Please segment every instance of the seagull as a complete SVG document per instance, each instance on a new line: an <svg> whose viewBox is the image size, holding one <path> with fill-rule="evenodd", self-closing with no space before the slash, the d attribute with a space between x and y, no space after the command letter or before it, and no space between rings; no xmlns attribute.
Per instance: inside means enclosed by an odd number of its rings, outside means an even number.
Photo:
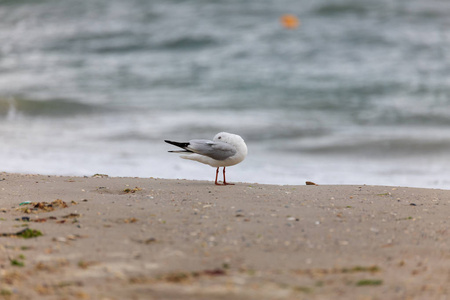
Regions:
<svg viewBox="0 0 450 300"><path fill-rule="evenodd" d="M182 158L197 161L211 166L217 168L216 170L215 185L234 185L231 183L227 183L225 177L225 167L236 165L244 160L248 152L247 147L242 137L238 135L225 132L220 132L214 136L213 140L197 139L190 140L189 142L176 142L168 140L164 142L174 145L183 149L178 151L168 151L174 153L183 153L187 155L179 156ZM223 184L218 183L218 175L220 167L223 167Z"/></svg>

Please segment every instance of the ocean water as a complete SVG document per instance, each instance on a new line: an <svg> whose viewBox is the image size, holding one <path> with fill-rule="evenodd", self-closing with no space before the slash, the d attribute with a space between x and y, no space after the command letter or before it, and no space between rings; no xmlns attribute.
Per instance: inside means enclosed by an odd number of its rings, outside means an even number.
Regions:
<svg viewBox="0 0 450 300"><path fill-rule="evenodd" d="M212 138L217 132L226 131L240 134L248 143L249 155L244 162L227 170L227 180L279 184L303 184L307 180L322 184L342 184L395 185L450 189L450 6L447 0L278 0L217 1L205 0L0 0L0 171L68 175L90 175L104 173L113 176L131 176L214 180L215 170L208 166L180 159L167 151L173 149L164 139L184 141L195 138ZM280 16L293 13L301 22L297 29L288 29L281 25Z"/></svg>

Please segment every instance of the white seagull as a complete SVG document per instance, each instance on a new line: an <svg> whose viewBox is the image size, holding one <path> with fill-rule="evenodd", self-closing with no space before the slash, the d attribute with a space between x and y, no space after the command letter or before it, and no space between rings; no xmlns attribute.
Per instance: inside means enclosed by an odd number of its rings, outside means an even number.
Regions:
<svg viewBox="0 0 450 300"><path fill-rule="evenodd" d="M248 152L247 147L242 137L238 135L225 132L217 133L211 142L211 140L197 139L190 140L189 142L177 142L166 140L164 141L166 142L184 149L179 151L168 151L175 153L183 153L187 154L179 157L196 161L197 161L211 166L217 168L215 182L216 185L221 185L217 180L220 167L223 167L223 185L233 185L231 183L227 183L225 177L225 167L236 165L244 160Z"/></svg>

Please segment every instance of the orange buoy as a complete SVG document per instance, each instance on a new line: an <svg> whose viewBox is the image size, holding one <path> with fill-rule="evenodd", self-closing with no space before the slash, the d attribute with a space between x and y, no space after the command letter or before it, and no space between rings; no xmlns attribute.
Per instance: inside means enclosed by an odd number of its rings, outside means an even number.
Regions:
<svg viewBox="0 0 450 300"><path fill-rule="evenodd" d="M288 29L294 29L298 27L299 27L300 23L299 19L295 16L290 14L286 14L282 16L281 15L280 21L283 26Z"/></svg>

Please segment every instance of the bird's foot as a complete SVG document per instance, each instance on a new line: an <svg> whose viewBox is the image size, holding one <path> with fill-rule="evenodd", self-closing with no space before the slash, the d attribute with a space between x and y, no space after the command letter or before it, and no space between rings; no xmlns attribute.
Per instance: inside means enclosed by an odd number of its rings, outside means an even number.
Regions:
<svg viewBox="0 0 450 300"><path fill-rule="evenodd" d="M215 182L215 185L221 186L232 185L236 185L234 183L230 183L226 182L223 183Z"/></svg>

